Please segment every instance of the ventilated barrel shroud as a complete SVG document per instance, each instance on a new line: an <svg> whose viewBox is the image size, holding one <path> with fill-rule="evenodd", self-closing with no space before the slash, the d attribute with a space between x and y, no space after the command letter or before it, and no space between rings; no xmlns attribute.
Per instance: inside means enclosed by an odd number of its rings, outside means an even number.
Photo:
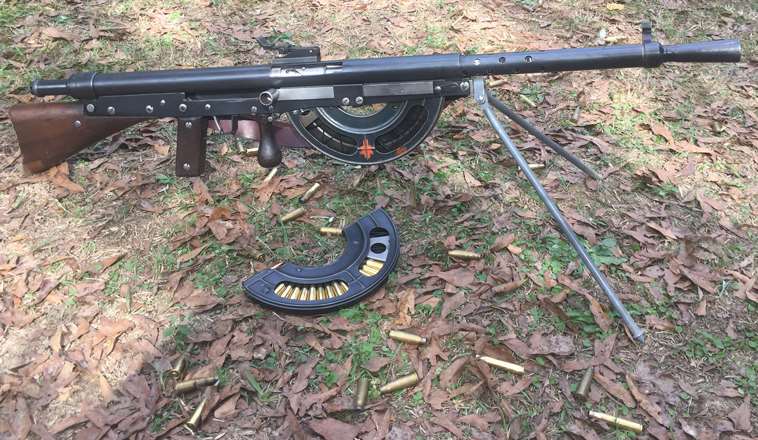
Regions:
<svg viewBox="0 0 758 440"><path fill-rule="evenodd" d="M306 267L287 262L273 268L269 268L250 277L242 283L249 298L267 307L291 313L316 314L328 312L351 305L377 290L387 279L396 266L399 255L399 244L396 228L386 211L377 209L342 230L342 234L346 241L346 246L341 256L331 264L315 267Z"/></svg>

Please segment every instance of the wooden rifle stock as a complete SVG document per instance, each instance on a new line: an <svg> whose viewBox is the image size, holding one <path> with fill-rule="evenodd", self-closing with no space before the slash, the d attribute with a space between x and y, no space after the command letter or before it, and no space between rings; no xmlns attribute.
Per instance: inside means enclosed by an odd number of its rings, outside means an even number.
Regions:
<svg viewBox="0 0 758 440"><path fill-rule="evenodd" d="M19 104L10 108L9 115L16 132L23 160L24 169L28 172L35 173L43 171L61 163L76 153L124 129L149 118L133 117L95 117L86 115L82 103L38 103L34 104Z"/></svg>

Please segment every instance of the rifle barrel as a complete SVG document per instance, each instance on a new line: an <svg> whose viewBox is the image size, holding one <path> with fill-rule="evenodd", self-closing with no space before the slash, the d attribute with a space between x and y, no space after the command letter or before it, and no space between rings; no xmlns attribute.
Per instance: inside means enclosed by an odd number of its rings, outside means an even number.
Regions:
<svg viewBox="0 0 758 440"><path fill-rule="evenodd" d="M155 93L233 93L258 92L272 88L335 85L376 82L417 81L465 78L477 76L641 67L656 67L667 62L739 62L741 54L740 42L736 40L717 40L665 46L657 42L627 45L472 55L448 54L407 56L331 61L297 65L261 65L115 73L82 72L73 74L67 80L34 80L31 85L31 93L37 96L66 95L81 99L91 99L96 97Z"/></svg>

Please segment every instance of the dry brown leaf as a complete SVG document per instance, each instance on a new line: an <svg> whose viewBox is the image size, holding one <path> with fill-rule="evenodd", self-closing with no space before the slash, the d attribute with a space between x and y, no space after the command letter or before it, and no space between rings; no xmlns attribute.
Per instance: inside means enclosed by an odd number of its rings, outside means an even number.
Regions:
<svg viewBox="0 0 758 440"><path fill-rule="evenodd" d="M198 177L191 178L193 190L195 193L197 202L200 204L213 204L213 199L205 183Z"/></svg>
<svg viewBox="0 0 758 440"><path fill-rule="evenodd" d="M236 414L236 405L240 396L238 393L233 395L229 398L225 400L222 404L215 409L214 414L215 418L223 419L227 419Z"/></svg>
<svg viewBox="0 0 758 440"><path fill-rule="evenodd" d="M74 42L78 41L78 35L73 33L64 31L58 28L52 27L46 27L41 29L41 33L46 36L52 39L62 39L66 40L70 42Z"/></svg>
<svg viewBox="0 0 758 440"><path fill-rule="evenodd" d="M471 287L474 281L474 272L464 267L463 267L444 272L440 271L431 272L427 277L434 277L439 278L456 287Z"/></svg>
<svg viewBox="0 0 758 440"><path fill-rule="evenodd" d="M496 390L501 394L506 397L515 395L525 390L530 386L532 382L532 378L529 376L525 376L515 383L505 382L501 383Z"/></svg>
<svg viewBox="0 0 758 440"><path fill-rule="evenodd" d="M621 385L615 382L611 379L601 374L596 370L593 375L594 380L599 384L613 397L623 402L628 408L636 408L636 403L633 397L629 391Z"/></svg>
<svg viewBox="0 0 758 440"><path fill-rule="evenodd" d="M412 321L412 316L415 310L415 289L411 288L407 288L398 295L399 299L398 304L398 315L394 321L394 325L401 327L409 327Z"/></svg>
<svg viewBox="0 0 758 440"><path fill-rule="evenodd" d="M198 256L202 251L210 245L211 244L206 244L195 249L182 255L177 258L177 263L183 263L191 260Z"/></svg>
<svg viewBox="0 0 758 440"><path fill-rule="evenodd" d="M675 325L669 321L665 319L652 315L648 315L646 318L646 323L647 327L663 331L671 331L675 329Z"/></svg>
<svg viewBox="0 0 758 440"><path fill-rule="evenodd" d="M287 409L286 412L285 420L289 428L290 432L295 440L308 440L309 436L304 432L303 428L298 419L291 410Z"/></svg>
<svg viewBox="0 0 758 440"><path fill-rule="evenodd" d="M428 359L432 367L436 366L438 357L446 361L448 358L447 354L440 348L437 336L433 335L430 339L428 344L423 348L422 353L422 359Z"/></svg>
<svg viewBox="0 0 758 440"><path fill-rule="evenodd" d="M657 422L661 425L668 427L670 426L670 421L661 408L657 404L653 402L644 394L640 392L630 375L626 373L626 379L629 390L640 406L644 410Z"/></svg>
<svg viewBox="0 0 758 440"><path fill-rule="evenodd" d="M373 357L367 362L362 366L367 370L373 373L375 373L382 369L385 366L391 362L391 358L381 357Z"/></svg>
<svg viewBox="0 0 758 440"><path fill-rule="evenodd" d="M303 364L298 368L296 373L297 377L291 388L291 392L295 393L299 393L306 389L308 384L308 380L310 377L316 364L318 363L319 359L318 357L311 357L309 361Z"/></svg>
<svg viewBox="0 0 758 440"><path fill-rule="evenodd" d="M430 419L431 422L436 424L442 427L454 435L458 438L463 438L465 436L462 430L456 426L454 422L453 423L454 418L449 416L443 417L434 417Z"/></svg>
<svg viewBox="0 0 758 440"><path fill-rule="evenodd" d="M439 383L441 389L446 389L450 387L457 379L460 373L463 368L468 362L469 358L464 356L457 359L452 362L439 376L440 381Z"/></svg>
<svg viewBox="0 0 758 440"><path fill-rule="evenodd" d="M588 294L583 295L590 304L590 310L597 325L604 331L608 331L611 325L611 320L603 309L602 305L593 296Z"/></svg>
<svg viewBox="0 0 758 440"><path fill-rule="evenodd" d="M566 356L574 352L575 348L573 340L571 337L563 335L551 335L545 336L541 333L533 333L529 340L530 352L532 354L552 354Z"/></svg>
<svg viewBox="0 0 758 440"><path fill-rule="evenodd" d="M493 411L482 415L472 414L464 416L458 418L458 422L467 424L471 425L475 427L481 431L487 432L489 428L489 424L497 422L501 420L501 416L495 411Z"/></svg>
<svg viewBox="0 0 758 440"><path fill-rule="evenodd" d="M652 132L655 134L665 138L668 143L673 143L674 139L672 134L668 127L664 124L659 123L655 122L651 122L649 125Z"/></svg>
<svg viewBox="0 0 758 440"><path fill-rule="evenodd" d="M586 440L602 440L598 435L593 429L583 422L577 420L575 423L567 427L566 430L568 432L582 438Z"/></svg>
<svg viewBox="0 0 758 440"><path fill-rule="evenodd" d="M749 434L752 430L751 419L751 409L750 396L746 395L743 400L743 403L733 411L728 414L729 419L731 419L734 424L735 429L739 431L743 431Z"/></svg>
<svg viewBox="0 0 758 440"><path fill-rule="evenodd" d="M461 292L457 294L446 298L444 303L441 309L440 317L444 319L449 314L455 310L466 302L466 298L465 293Z"/></svg>
<svg viewBox="0 0 758 440"><path fill-rule="evenodd" d="M331 418L315 420L308 423L312 429L326 440L339 440L354 439L360 433L361 429L360 425L347 423Z"/></svg>
<svg viewBox="0 0 758 440"><path fill-rule="evenodd" d="M219 299L216 297L207 293L199 291L195 291L195 292L184 300L183 303L190 307L194 308L198 308L202 309L207 310L213 307L219 303Z"/></svg>

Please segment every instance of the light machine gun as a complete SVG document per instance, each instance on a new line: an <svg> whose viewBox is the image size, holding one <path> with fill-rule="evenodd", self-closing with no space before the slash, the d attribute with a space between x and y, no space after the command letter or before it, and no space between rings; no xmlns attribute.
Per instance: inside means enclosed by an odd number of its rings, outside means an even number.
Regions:
<svg viewBox="0 0 758 440"><path fill-rule="evenodd" d="M321 61L319 48L264 44L281 52L271 65L263 65L120 73L79 72L64 80L37 80L31 84L31 93L37 96L65 95L77 99L73 102L14 105L9 112L17 135L26 171L40 172L61 162L77 152L140 121L168 117L177 119L177 176L197 176L204 172L207 129L211 129L259 140L257 159L263 167L275 167L282 159L281 146L310 146L339 161L360 165L380 164L402 157L414 149L429 135L446 103L470 95L480 107L514 159L635 339L643 341L643 331L638 327L525 161L496 117L494 107L593 178L600 178L593 170L494 97L485 87L484 77L496 75L657 66L669 62L719 63L740 61L741 47L737 40L720 40L666 46L652 40L651 25L643 23L641 44L473 55L445 54L330 61ZM289 125L277 120L286 113Z"/></svg>

